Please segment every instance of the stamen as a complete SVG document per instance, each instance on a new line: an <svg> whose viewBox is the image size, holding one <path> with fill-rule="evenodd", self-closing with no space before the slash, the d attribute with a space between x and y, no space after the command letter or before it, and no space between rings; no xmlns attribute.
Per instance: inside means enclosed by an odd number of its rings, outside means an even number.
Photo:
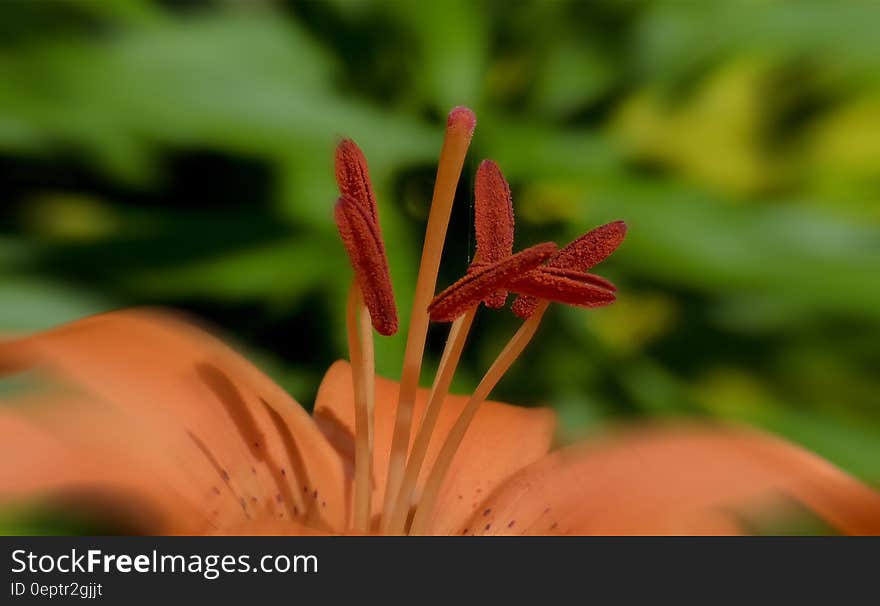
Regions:
<svg viewBox="0 0 880 606"><path fill-rule="evenodd" d="M525 276L510 283L510 288L515 292L535 298L581 307L596 307L610 304L615 301L614 285L600 277L590 274L552 268L539 268L530 272ZM517 306L518 300L513 307L514 313L524 319L529 315L521 315L522 309Z"/></svg>
<svg viewBox="0 0 880 606"><path fill-rule="evenodd" d="M411 535L421 535L425 532L448 470L472 420L478 409L510 367L516 360L528 344L534 335L549 304L547 301L541 301L532 316L526 320L506 345L495 361L490 367L466 404L444 443L433 467L428 477L410 529Z"/></svg>
<svg viewBox="0 0 880 606"><path fill-rule="evenodd" d="M387 336L394 334L398 327L397 313L385 251L377 225L370 217L367 210L350 196L344 194L338 199L335 209L335 218L338 229L354 269L359 287L365 304L369 310L373 325L380 334Z"/></svg>
<svg viewBox="0 0 880 606"><path fill-rule="evenodd" d="M437 322L450 322L503 286L511 282L516 277L537 267L556 252L556 245L552 243L544 243L533 246L492 265L480 265L437 296L428 307L431 320Z"/></svg>
<svg viewBox="0 0 880 606"><path fill-rule="evenodd" d="M353 527L356 532L368 532L370 529L372 485L372 470L373 424L375 393L375 375L374 350L369 313L363 302L356 280L350 290L347 311L347 327L355 407L355 479Z"/></svg>
<svg viewBox="0 0 880 606"><path fill-rule="evenodd" d="M597 227L578 238L565 247L550 261L549 266L584 271L588 270L603 261L615 251L622 242L626 234L626 224L622 221L616 221Z"/></svg>
<svg viewBox="0 0 880 606"><path fill-rule="evenodd" d="M598 287L613 291L617 291L617 287L610 281L596 274L586 273L576 270L545 266L533 271L560 277L567 278L592 284Z"/></svg>
<svg viewBox="0 0 880 606"><path fill-rule="evenodd" d="M335 157L335 176L341 194L349 196L358 202L368 213L373 221L378 224L377 204L370 180L366 160L360 148L351 139L344 139L337 147Z"/></svg>
<svg viewBox="0 0 880 606"><path fill-rule="evenodd" d="M498 262L511 256L514 242L514 219L512 201L509 186L497 164L490 160L484 160L480 165L476 174L475 193L475 216L476 250L474 264L490 264ZM489 294L484 300L487 307L497 309L504 307L508 292L504 289L499 289Z"/></svg>
<svg viewBox="0 0 880 606"><path fill-rule="evenodd" d="M403 532L411 500L440 410L446 397L477 309L479 305L473 305L467 312L457 318L451 326L437 372L405 470L398 497L387 525L387 534L399 534Z"/></svg>
<svg viewBox="0 0 880 606"><path fill-rule="evenodd" d="M606 259L622 242L626 234L626 224L622 221L616 221L596 228L576 239L559 251L548 263L544 270L570 270L576 272L580 271L585 272ZM534 311L538 302L538 298L527 294L520 294L514 302L512 309L513 313L524 319L529 317ZM593 278L603 280L597 276ZM615 290L612 285L611 290Z"/></svg>
<svg viewBox="0 0 880 606"><path fill-rule="evenodd" d="M412 418L415 397L418 386L429 320L427 308L435 290L440 261L457 184L476 123L476 117L470 109L458 106L450 112L443 146L440 156L414 297L404 359L395 424L389 458L388 473L383 511L383 520L389 517L401 484L411 432Z"/></svg>

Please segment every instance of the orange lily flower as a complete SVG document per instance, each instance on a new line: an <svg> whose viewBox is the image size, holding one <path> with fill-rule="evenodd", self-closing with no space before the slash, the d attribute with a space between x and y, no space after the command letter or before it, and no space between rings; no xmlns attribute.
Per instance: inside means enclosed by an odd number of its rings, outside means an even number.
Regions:
<svg viewBox="0 0 880 606"><path fill-rule="evenodd" d="M622 227L613 223L559 251L551 244L512 263L512 211L508 213L509 187L490 164L477 184L478 256L454 299L468 304L450 313L450 336L431 389L417 388L425 339L451 203L475 123L472 112L459 107L450 114L428 224L400 384L374 375L372 330L384 335L397 330L397 317L375 202L362 153L351 141L337 148L337 179L341 190L335 218L355 271L348 311L350 362L335 362L322 381L312 415L253 365L209 333L172 313L149 310L120 311L88 318L38 334L0 341L0 373L32 372L46 379L37 391L7 398L0 412L0 501L54 497L74 506L126 512L141 532L156 534L338 534L342 533L439 534L732 534L744 531L739 514L796 503L844 533L880 534L880 494L815 455L775 437L748 429L707 425L636 427L551 452L556 417L551 410L486 401L491 391L534 334L551 300L581 305L594 289L614 293L607 280L581 277L620 244ZM479 303L502 307L510 290L532 309L471 396L448 395L449 385ZM487 225L498 227L495 238L487 238Z"/></svg>

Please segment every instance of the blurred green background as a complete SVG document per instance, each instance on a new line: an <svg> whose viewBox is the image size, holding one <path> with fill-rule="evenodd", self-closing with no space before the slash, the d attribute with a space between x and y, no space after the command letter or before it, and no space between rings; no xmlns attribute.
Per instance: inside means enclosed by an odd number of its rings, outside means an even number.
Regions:
<svg viewBox="0 0 880 606"><path fill-rule="evenodd" d="M215 327L309 407L325 367L346 354L343 315L350 271L332 221L332 149L342 136L354 137L368 156L405 327L446 112L457 103L474 107L479 121L453 215L439 287L461 276L473 252L472 222L473 174L481 158L498 160L514 191L518 249L549 238L562 244L597 224L622 217L631 228L625 244L600 270L620 286L619 303L595 312L554 306L530 349L492 396L521 404L550 404L560 412L565 440L625 418L688 416L735 420L770 429L814 450L875 485L880 484L880 44L880 2L388 2L55 2L0 2L0 330L35 330L104 310L146 304L183 309ZM469 391L519 322L508 311L480 313L454 388ZM398 379L406 331L377 345L379 372ZM445 338L444 326L431 330L427 371L436 364Z"/></svg>

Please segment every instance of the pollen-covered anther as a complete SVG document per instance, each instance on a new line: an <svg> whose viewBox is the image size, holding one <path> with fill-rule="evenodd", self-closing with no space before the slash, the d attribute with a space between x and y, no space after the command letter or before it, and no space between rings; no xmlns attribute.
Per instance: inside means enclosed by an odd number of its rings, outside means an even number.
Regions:
<svg viewBox="0 0 880 606"><path fill-rule="evenodd" d="M505 287L516 278L534 269L553 255L557 248L554 243L542 243L524 250L497 263L480 265L434 298L428 308L431 320L437 322L450 322L485 299L492 292Z"/></svg>
<svg viewBox="0 0 880 606"><path fill-rule="evenodd" d="M365 156L355 142L350 139L344 139L337 146L335 156L335 175L340 194L349 196L357 202L367 211L373 222L378 223L378 216L376 199L372 188Z"/></svg>
<svg viewBox="0 0 880 606"><path fill-rule="evenodd" d="M585 296L589 295L587 285L592 284L597 287L612 291L617 290L611 283L598 276L581 273L587 271L610 256L621 244L626 234L626 224L622 221L616 221L593 229L570 243L553 256L545 267L541 268L542 274L532 276L531 284L525 283L525 289L512 289L519 293L512 307L513 313L523 319L530 317L536 308L540 297L526 291L536 291L543 288L545 292L551 293L549 285L555 282L559 288L569 294L559 296L576 297L580 291ZM614 301L613 295L608 302L584 304L573 302L568 304L590 307L609 304ZM546 297L557 302L569 303L558 298ZM585 283L579 287L576 283Z"/></svg>
<svg viewBox="0 0 880 606"><path fill-rule="evenodd" d="M600 307L614 302L616 289L613 284L596 275L554 268L542 267L534 270L510 284L510 289L535 300L541 299L581 307ZM524 319L529 317L533 310L528 307L521 307L524 297L520 297L513 306L514 313Z"/></svg>
<svg viewBox="0 0 880 606"><path fill-rule="evenodd" d="M602 262L614 252L624 240L627 231L626 224L622 221L616 221L598 227L579 237L563 248L551 259L547 266L583 271L587 271L594 266Z"/></svg>
<svg viewBox="0 0 880 606"><path fill-rule="evenodd" d="M480 266L499 262L511 256L514 242L514 219L511 195L509 186L497 164L490 160L484 160L480 165L476 174L474 211L476 239L476 252L470 272L477 270ZM495 309L503 307L507 298L507 290L499 289L490 293L483 301L487 307Z"/></svg>
<svg viewBox="0 0 880 606"><path fill-rule="evenodd" d="M344 194L337 200L334 211L335 221L354 270L357 282L363 296L364 304L369 311L374 328L381 334L387 336L394 334L398 328L398 319L385 250L378 230L378 226L371 218L367 210L353 198Z"/></svg>
<svg viewBox="0 0 880 606"><path fill-rule="evenodd" d="M613 292L618 289L612 282L598 275L564 268L558 268L547 265L534 270L534 272L552 276L556 278L565 278L593 285L601 289L605 289Z"/></svg>

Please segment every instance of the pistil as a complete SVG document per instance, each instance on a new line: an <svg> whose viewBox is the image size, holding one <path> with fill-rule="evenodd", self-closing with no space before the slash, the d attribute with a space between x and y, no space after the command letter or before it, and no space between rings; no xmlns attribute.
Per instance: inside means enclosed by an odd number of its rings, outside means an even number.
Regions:
<svg viewBox="0 0 880 606"><path fill-rule="evenodd" d="M390 452L383 510L383 530L387 530L387 521L390 516L402 482L411 432L414 403L419 381L429 320L427 308L434 294L440 262L452 206L457 185L476 122L476 117L470 109L459 107L450 112L443 146L440 156L414 297L406 344L394 430Z"/></svg>

